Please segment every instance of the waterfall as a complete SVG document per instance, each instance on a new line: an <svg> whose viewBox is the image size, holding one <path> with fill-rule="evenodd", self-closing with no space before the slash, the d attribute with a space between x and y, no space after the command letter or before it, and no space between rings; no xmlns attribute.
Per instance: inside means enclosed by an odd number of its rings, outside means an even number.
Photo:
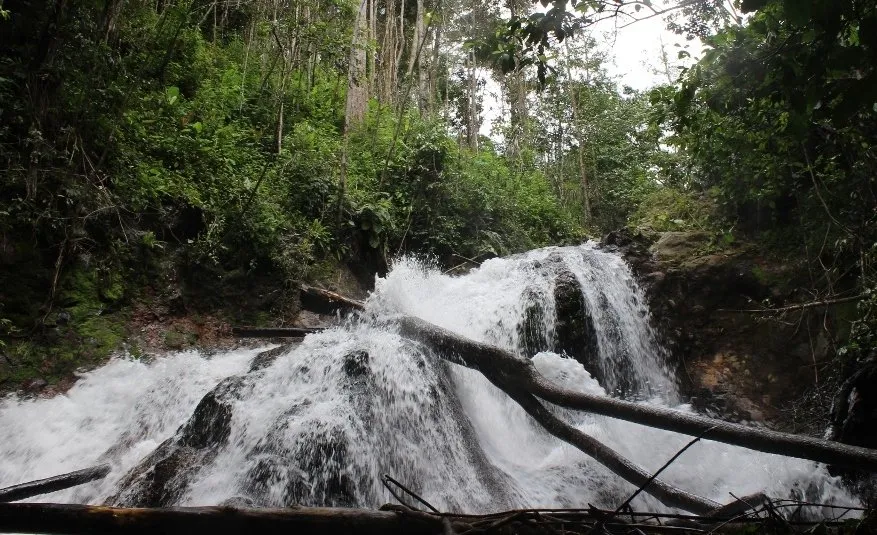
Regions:
<svg viewBox="0 0 877 535"><path fill-rule="evenodd" d="M300 504L375 507L393 500L379 480L388 473L444 511L482 512L515 507L614 507L635 489L583 454L541 430L515 403L476 372L437 360L430 350L397 334L392 318L412 314L467 337L531 356L540 373L565 387L691 411L681 403L671 368L652 328L643 294L623 260L587 244L578 247L548 248L487 262L464 276L448 276L432 265L401 258L386 277L378 280L362 317L309 337L294 347L235 350L210 356L184 352L143 362L120 356L101 368L84 374L68 393L49 399L22 399L11 395L0 403L0 486L53 475L107 461L113 468L107 479L37 498L46 501L148 506L230 504L260 506ZM719 502L761 490L775 497L797 496L824 503L853 501L822 466L703 440L688 450L661 476L675 485ZM652 472L661 466L691 438L600 416L557 409L564 419ZM641 493L633 505L639 509L665 510L655 499Z"/></svg>

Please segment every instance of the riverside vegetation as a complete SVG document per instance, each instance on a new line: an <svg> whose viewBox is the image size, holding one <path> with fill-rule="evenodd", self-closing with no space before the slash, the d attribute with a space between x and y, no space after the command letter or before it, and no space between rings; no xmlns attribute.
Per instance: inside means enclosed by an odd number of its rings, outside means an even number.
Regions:
<svg viewBox="0 0 877 535"><path fill-rule="evenodd" d="M645 93L617 87L588 28L594 20L625 12L643 18L660 9L649 2L555 1L542 16L530 2L455 0L298 0L293 2L177 0L149 2L47 0L26 2L4 0L0 13L0 385L16 389L35 376L55 383L77 368L100 362L128 338L144 304L157 315L215 315L236 321L288 316L295 311L296 281L325 278L340 263L364 273L382 272L398 253L429 254L448 268L543 245L568 243L624 226L643 232L702 230L712 251L737 248L741 242L803 274L798 285L759 308L862 295L850 330L837 339L833 361L820 364L827 374L842 378L852 364L866 359L877 335L875 284L875 153L877 13L871 2L748 0L731 8L715 0L684 1L669 11L680 38L703 38L708 50L692 67L678 70L666 52L661 70L667 83ZM505 112L492 137L482 136L487 78L499 85ZM192 332L183 328L165 333L165 346L176 347L191 342Z"/></svg>

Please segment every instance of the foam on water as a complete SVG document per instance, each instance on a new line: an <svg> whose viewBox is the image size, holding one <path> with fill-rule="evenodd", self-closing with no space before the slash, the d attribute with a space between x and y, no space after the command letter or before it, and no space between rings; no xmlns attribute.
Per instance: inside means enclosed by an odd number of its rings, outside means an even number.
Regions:
<svg viewBox="0 0 877 535"><path fill-rule="evenodd" d="M401 314L415 315L468 337L519 352L523 351L520 332L529 305L540 304L545 338L554 337L554 281L560 269L571 272L579 283L596 327L600 360L610 375L631 377L644 387L646 402L680 408L675 383L665 363L666 356L651 329L643 295L621 258L587 246L543 249L510 258L490 260L465 276L452 277L412 260L399 260L386 278L378 280L363 319L309 337L267 367L246 373L255 351L237 351L206 358L193 353L179 353L147 364L120 358L84 376L66 395L40 400L7 399L0 404L0 423L7 437L0 444L0 485L56 474L106 461L114 467L108 479L49 497L54 500L99 503L118 492L122 476L185 421L203 395L226 376L242 375L241 383L224 400L232 409L229 438L191 478L177 503L191 505L217 504L233 498L257 505L279 506L292 504L377 506L393 500L379 480L387 472L442 509L473 512L512 507L614 505L634 489L574 448L543 432L516 404L476 372L440 361L429 349L400 337L389 320ZM794 491L814 501L852 501L822 466L702 440L686 452L662 477L682 488L720 502L763 489L773 497L789 497ZM565 419L651 471L658 468L691 438L602 417L560 410ZM546 351L533 357L541 373L564 387L605 394L604 390L578 362ZM643 494L634 505L655 510L665 508Z"/></svg>

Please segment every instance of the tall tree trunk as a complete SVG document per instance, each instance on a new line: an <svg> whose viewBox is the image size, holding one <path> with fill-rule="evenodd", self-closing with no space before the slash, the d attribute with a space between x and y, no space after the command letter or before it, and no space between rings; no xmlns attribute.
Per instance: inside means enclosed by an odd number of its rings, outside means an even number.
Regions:
<svg viewBox="0 0 877 535"><path fill-rule="evenodd" d="M584 138L579 121L578 101L575 86L569 92L570 95L573 118L574 131L576 132L577 150L577 157L579 170L583 209L583 223L586 227L592 221L592 212L590 198L590 187L588 174L584 158Z"/></svg>
<svg viewBox="0 0 877 535"><path fill-rule="evenodd" d="M368 85L366 77L366 37L368 33L368 16L369 0L361 0L355 21L349 59L347 92L342 137L342 149L339 170L338 194L336 210L339 229L343 216L344 198L346 194L349 140L349 136L352 126L362 121L366 110Z"/></svg>
<svg viewBox="0 0 877 535"><path fill-rule="evenodd" d="M429 68L428 97L430 115L436 116L441 104L442 98L438 91L439 77L439 70L441 66L440 55L440 46L444 24L439 13L434 16L439 16L439 24L435 26L433 48Z"/></svg>
<svg viewBox="0 0 877 535"><path fill-rule="evenodd" d="M473 50L468 54L469 72L467 119L467 140L469 148L473 150L478 150L479 133L480 127L478 118L477 83L477 76L476 59Z"/></svg>

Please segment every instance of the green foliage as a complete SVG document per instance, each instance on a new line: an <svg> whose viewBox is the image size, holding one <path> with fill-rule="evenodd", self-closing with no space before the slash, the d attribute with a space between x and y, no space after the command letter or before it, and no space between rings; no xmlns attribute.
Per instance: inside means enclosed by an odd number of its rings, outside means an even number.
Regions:
<svg viewBox="0 0 877 535"><path fill-rule="evenodd" d="M462 148L448 136L443 125L437 122L424 122L412 116L407 117L399 135L402 139L390 162L386 160L395 132L385 111L373 107L364 125L352 135L351 149L349 206L346 211L349 239L373 249L381 256L407 251L433 254L444 260L456 255L468 257L505 254L568 239L575 233L574 225L561 208L544 174L534 170L514 169L508 159L495 153L491 148L475 151Z"/></svg>
<svg viewBox="0 0 877 535"><path fill-rule="evenodd" d="M475 152L461 147L441 123L404 108L400 125L395 110L373 104L364 124L352 127L347 145L344 138L346 67L355 14L352 3L321 0L303 10L293 6L272 21L246 3L226 7L221 17L205 17L203 4L187 1L154 3L94 2L20 4L0 32L0 238L0 339L9 344L11 331L34 333L30 340L12 343L18 379L31 374L59 375L103 357L122 341L123 310L147 289L165 291L163 276L178 272L181 291L263 277L289 284L322 270L327 261L355 261L381 270L397 252L429 253L451 262L453 256L496 255L569 239L577 230L542 173L532 167L523 168L489 148ZM339 162L346 145L349 155L347 192L339 193ZM41 344L63 344L58 359L51 359ZM70 316L69 324L53 323L61 312ZM285 48L294 42L301 46L297 56Z"/></svg>
<svg viewBox="0 0 877 535"><path fill-rule="evenodd" d="M645 195L636 211L632 214L629 225L636 229L660 232L667 231L711 231L717 226L715 205L715 201L708 195L696 196L671 187L663 187Z"/></svg>
<svg viewBox="0 0 877 535"><path fill-rule="evenodd" d="M753 12L747 23L722 30L706 40L710 48L699 63L686 74L677 92L665 88L651 92L655 121L673 130L668 139L682 157L668 172L668 182L687 192L713 192L720 216L735 224L738 231L761 242L764 249L807 260L814 274L812 295L863 294L866 298L861 303L847 346L840 351L849 361L868 357L877 339L877 305L873 298L876 271L874 261L877 160L874 149L877 138L877 71L873 60L877 45L877 6L870 1L832 2L825 0L744 0L743 9Z"/></svg>

